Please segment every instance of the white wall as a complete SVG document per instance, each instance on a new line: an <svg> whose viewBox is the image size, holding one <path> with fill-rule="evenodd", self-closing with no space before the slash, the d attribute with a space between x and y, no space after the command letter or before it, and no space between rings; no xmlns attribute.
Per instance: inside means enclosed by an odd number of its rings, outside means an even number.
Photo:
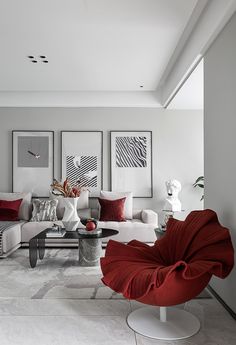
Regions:
<svg viewBox="0 0 236 345"><path fill-rule="evenodd" d="M1 164L0 175L0 191L11 191L11 160L12 154L11 133L12 129L19 130L55 130L55 177L60 179L60 130L104 130L104 189L109 189L110 169L109 130L153 130L153 169L154 197L150 199L135 199L135 208L142 208L147 207L157 210L162 210L166 194L164 182L170 178L175 178L181 181L183 188L180 197L186 211L203 207L200 201L201 192L193 189L192 184L196 178L203 173L203 111L188 111L139 108L0 108L0 160Z"/></svg>
<svg viewBox="0 0 236 345"><path fill-rule="evenodd" d="M221 222L230 229L235 249L236 247L236 188L235 184L236 172L236 65L236 46L235 42L236 26L236 15L234 15L208 51L205 57L205 64L204 68L205 74L204 86L205 92L204 119L205 163L205 207L214 209L218 214ZM236 312L236 296L235 292L236 280L236 269L234 269L230 276L226 279L222 280L215 278L211 281L211 285L226 303Z"/></svg>

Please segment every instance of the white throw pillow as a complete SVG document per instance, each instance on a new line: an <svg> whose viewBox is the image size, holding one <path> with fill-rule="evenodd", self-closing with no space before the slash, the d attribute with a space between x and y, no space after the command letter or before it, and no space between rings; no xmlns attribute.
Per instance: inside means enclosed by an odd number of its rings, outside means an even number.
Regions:
<svg viewBox="0 0 236 345"><path fill-rule="evenodd" d="M80 195L79 198L77 206L77 209L84 209L89 208L89 191L87 190L83 190Z"/></svg>
<svg viewBox="0 0 236 345"><path fill-rule="evenodd" d="M87 190L83 190L80 195L78 200L77 209L85 209L89 208L89 191ZM60 196L57 196L54 194L50 192L50 199L57 199L58 201L57 211L57 215L58 219L62 219L64 214L64 206L63 201L64 197L59 195Z"/></svg>
<svg viewBox="0 0 236 345"><path fill-rule="evenodd" d="M21 192L9 193L0 192L0 200L12 201L14 200L23 199L20 206L18 216L20 220L29 220L31 216L32 208L31 200L32 198L32 193L25 193Z"/></svg>
<svg viewBox="0 0 236 345"><path fill-rule="evenodd" d="M120 198L126 197L124 208L124 212L126 220L127 219L132 219L133 217L133 193L131 192L124 192L106 191L101 191L100 193L100 197L104 199L111 200L122 199Z"/></svg>

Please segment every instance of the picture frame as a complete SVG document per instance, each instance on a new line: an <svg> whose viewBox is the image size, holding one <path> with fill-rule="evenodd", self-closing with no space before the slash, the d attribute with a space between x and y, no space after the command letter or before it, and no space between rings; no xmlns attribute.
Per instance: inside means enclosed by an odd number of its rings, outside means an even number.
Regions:
<svg viewBox="0 0 236 345"><path fill-rule="evenodd" d="M153 198L153 182L152 159L152 131L110 131L111 162L110 160L111 168L111 191L129 191L133 192L133 197L140 198Z"/></svg>
<svg viewBox="0 0 236 345"><path fill-rule="evenodd" d="M54 175L54 131L39 130L12 130L12 192L32 192L32 197L49 197L50 186L53 181Z"/></svg>
<svg viewBox="0 0 236 345"><path fill-rule="evenodd" d="M61 131L61 177L63 181L67 177L73 185L88 188L91 197L98 197L103 187L103 131Z"/></svg>

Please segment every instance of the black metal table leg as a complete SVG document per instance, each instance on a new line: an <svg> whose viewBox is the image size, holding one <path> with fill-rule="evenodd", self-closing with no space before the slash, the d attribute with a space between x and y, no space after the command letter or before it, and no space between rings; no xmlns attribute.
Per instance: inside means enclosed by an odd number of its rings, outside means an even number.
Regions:
<svg viewBox="0 0 236 345"><path fill-rule="evenodd" d="M44 238L40 238L39 240L38 238L38 244L39 258L41 261L44 257L45 251L45 240Z"/></svg>
<svg viewBox="0 0 236 345"><path fill-rule="evenodd" d="M29 257L30 265L33 269L36 266L37 262L38 253L36 252L38 252L37 243L37 239L33 238L29 241Z"/></svg>

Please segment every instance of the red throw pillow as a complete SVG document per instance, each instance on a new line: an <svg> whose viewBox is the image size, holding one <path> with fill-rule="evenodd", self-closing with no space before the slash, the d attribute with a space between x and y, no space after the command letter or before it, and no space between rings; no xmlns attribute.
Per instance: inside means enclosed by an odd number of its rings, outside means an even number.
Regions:
<svg viewBox="0 0 236 345"><path fill-rule="evenodd" d="M15 221L19 220L18 216L19 210L22 200L23 199L19 199L17 200L10 201L4 200L0 200L0 221Z"/></svg>
<svg viewBox="0 0 236 345"><path fill-rule="evenodd" d="M126 221L124 214L124 206L126 197L123 198L115 200L110 200L98 198L101 207L100 214L100 221L117 221L119 222Z"/></svg>

